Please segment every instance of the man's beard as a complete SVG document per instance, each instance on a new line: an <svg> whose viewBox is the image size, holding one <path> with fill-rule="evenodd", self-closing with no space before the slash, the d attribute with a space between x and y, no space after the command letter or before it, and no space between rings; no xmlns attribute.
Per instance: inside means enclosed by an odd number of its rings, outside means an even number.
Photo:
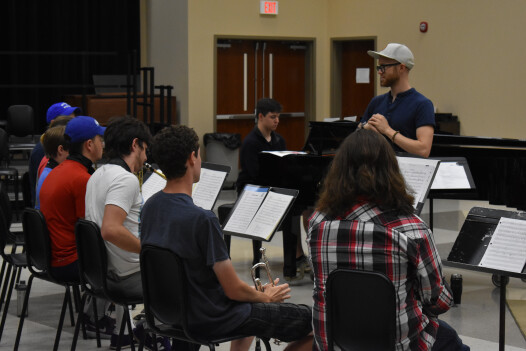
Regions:
<svg viewBox="0 0 526 351"><path fill-rule="evenodd" d="M383 79L385 80L380 82L382 87L391 87L396 84L399 80L399 77L388 77Z"/></svg>

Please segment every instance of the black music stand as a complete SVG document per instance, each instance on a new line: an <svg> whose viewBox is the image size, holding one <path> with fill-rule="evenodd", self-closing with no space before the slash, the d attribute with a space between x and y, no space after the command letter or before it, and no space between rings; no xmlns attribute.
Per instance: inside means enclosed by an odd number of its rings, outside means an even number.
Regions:
<svg viewBox="0 0 526 351"><path fill-rule="evenodd" d="M433 229L433 212L434 208L433 203L433 199L463 199L467 200L472 199L477 199L476 187L466 158L462 157L438 157L436 158L431 158L440 160L440 164L433 183L431 186L428 196L429 202L429 226L432 231ZM460 174L461 172L457 172L453 175L443 172L443 170L453 166L459 167L463 171L464 175ZM450 177L459 177L462 179L453 179ZM442 171L440 168L442 165Z"/></svg>
<svg viewBox="0 0 526 351"><path fill-rule="evenodd" d="M526 278L526 267L524 267L520 273L489 268L479 266L490 242L494 232L501 218L506 218L526 220L526 213L477 207L473 207L470 211L462 227L460 232L446 261L443 261L444 266L454 267L474 271L489 273L500 276L500 304L499 327L499 351L504 351L505 341L505 320L506 286L509 279L502 279L510 277Z"/></svg>

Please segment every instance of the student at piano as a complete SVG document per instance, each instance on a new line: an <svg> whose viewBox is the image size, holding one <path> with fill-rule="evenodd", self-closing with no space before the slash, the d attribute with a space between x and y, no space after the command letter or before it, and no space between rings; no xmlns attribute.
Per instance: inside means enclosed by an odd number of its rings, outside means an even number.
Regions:
<svg viewBox="0 0 526 351"><path fill-rule="evenodd" d="M258 154L263 151L281 151L286 150L286 143L282 136L276 132L282 107L278 101L270 98L262 98L257 102L256 109L256 126L244 139L241 147L240 156L241 171L238 177L237 184L238 195L241 192L246 184L254 184L258 178L259 172L259 161ZM311 268L301 246L301 235L299 226L293 226L292 221L293 217L299 220L298 216L301 214L301 210L293 208L285 221L283 225L285 259L283 271L286 280L291 281L299 280L303 278L305 272L310 272ZM261 242L253 239L253 255L254 259L253 264L259 262ZM290 257L290 253L295 251L295 257ZM293 233L293 227L296 228L296 233Z"/></svg>
<svg viewBox="0 0 526 351"><path fill-rule="evenodd" d="M325 290L327 276L335 269L342 268L379 271L386 274L394 284L399 304L397 309L396 350L470 350L462 342L454 329L444 322L438 319L438 315L447 312L453 303L451 292L443 277L441 261L430 229L418 216L414 215L413 198L408 192L394 152L387 141L377 133L366 130L359 130L346 138L337 152L324 182L315 213L310 218L307 238L315 276L313 298L313 326L315 334L315 350L328 350Z"/></svg>
<svg viewBox="0 0 526 351"><path fill-rule="evenodd" d="M167 179L166 187L148 199L141 212L141 245L149 244L168 248L182 259L188 280L188 326L193 333L205 338L219 338L234 334L248 336L231 342L231 350L248 350L253 335L274 338L291 343L287 346L287 350L312 350L311 307L283 302L291 296L288 284L277 285L279 279L275 280L276 287L267 283L263 292L255 289L240 279L235 271L229 256L218 219L212 211L204 210L193 203L192 197L192 185L200 179L201 161L198 137L193 129L179 125L165 128L154 137L152 148L152 155ZM166 279L170 279L170 267L163 267L166 271Z"/></svg>
<svg viewBox="0 0 526 351"><path fill-rule="evenodd" d="M425 157L429 156L432 144L435 122L433 103L423 95L412 88L409 82L409 74L414 65L414 56L407 46L395 43L389 43L385 49L379 52L368 50L368 54L378 60L377 71L380 77L380 86L389 87L391 91L373 98L369 104L362 118L359 127L379 132L391 142L396 151L403 151Z"/></svg>

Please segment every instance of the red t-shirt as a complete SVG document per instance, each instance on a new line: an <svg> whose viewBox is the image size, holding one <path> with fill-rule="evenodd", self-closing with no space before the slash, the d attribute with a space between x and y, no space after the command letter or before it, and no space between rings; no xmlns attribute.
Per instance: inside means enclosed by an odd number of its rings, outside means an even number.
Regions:
<svg viewBox="0 0 526 351"><path fill-rule="evenodd" d="M90 176L85 166L77 161L67 159L60 164L51 171L43 183L40 193L40 207L46 221L51 241L51 249L52 253L51 264L54 267L64 266L72 263L77 260L76 244L74 230L77 219L85 217L85 200L86 186Z"/></svg>
<svg viewBox="0 0 526 351"><path fill-rule="evenodd" d="M43 170L47 164L47 163L49 160L50 159L46 156L44 156L41 160L37 170L37 179L39 178Z"/></svg>

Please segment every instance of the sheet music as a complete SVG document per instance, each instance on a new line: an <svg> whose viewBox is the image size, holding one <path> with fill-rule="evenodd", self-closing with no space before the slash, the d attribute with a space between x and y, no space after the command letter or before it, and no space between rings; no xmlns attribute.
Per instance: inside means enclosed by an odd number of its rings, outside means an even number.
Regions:
<svg viewBox="0 0 526 351"><path fill-rule="evenodd" d="M271 236L280 220L283 216L294 197L289 195L277 193L270 190L265 200L250 224L245 233L247 234L260 237L266 240Z"/></svg>
<svg viewBox="0 0 526 351"><path fill-rule="evenodd" d="M432 189L471 189L471 187L464 167L461 163L457 162L453 162L441 161L431 188Z"/></svg>
<svg viewBox="0 0 526 351"><path fill-rule="evenodd" d="M164 188L166 184L166 180L164 179L159 175L155 173L152 173L148 179L144 182L141 189L144 202L146 202L151 196Z"/></svg>
<svg viewBox="0 0 526 351"><path fill-rule="evenodd" d="M300 151L262 151L262 153L267 153L272 154L279 157L288 156L286 155L302 154L304 155L308 153Z"/></svg>
<svg viewBox="0 0 526 351"><path fill-rule="evenodd" d="M269 188L262 188L245 186L244 190L233 213L230 217L226 225L223 229L224 231L228 231L240 233L245 233L252 219L258 210L266 195Z"/></svg>
<svg viewBox="0 0 526 351"><path fill-rule="evenodd" d="M493 234L490 242L483 257L480 262L479 266L491 268L506 271L520 273L523 269L526 262L526 221L522 220L513 219L502 217Z"/></svg>
<svg viewBox="0 0 526 351"><path fill-rule="evenodd" d="M409 157L397 157L400 169L408 187L409 192L414 196L414 201L413 205L416 209L418 204L425 202L425 196L432 180L437 166L439 162L438 160L413 158Z"/></svg>
<svg viewBox="0 0 526 351"><path fill-rule="evenodd" d="M202 208L207 210L211 210L220 191L223 183L227 175L227 172L218 171L205 168L201 168L200 181L194 184L192 191L192 196L194 204Z"/></svg>

